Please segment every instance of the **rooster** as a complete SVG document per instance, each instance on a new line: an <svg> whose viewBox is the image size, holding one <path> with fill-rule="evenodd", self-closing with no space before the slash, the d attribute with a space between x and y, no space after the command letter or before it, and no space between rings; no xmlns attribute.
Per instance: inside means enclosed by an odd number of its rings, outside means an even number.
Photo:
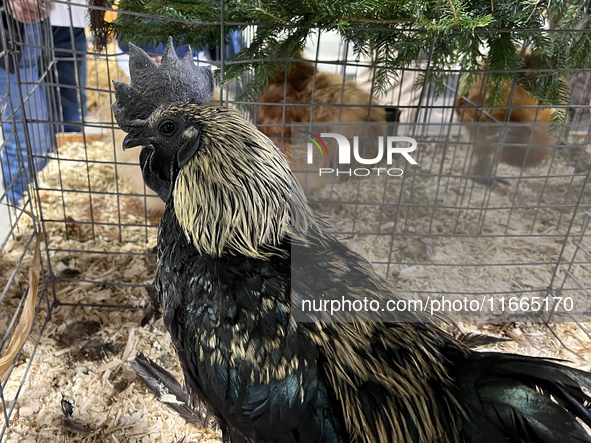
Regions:
<svg viewBox="0 0 591 443"><path fill-rule="evenodd" d="M375 97L364 91L353 82L344 80L341 75L316 70L313 63L304 61L295 62L288 72L279 69L268 80L268 85L258 98L261 103L258 109L258 129L274 141L278 148L283 152L307 194L315 189L332 182L333 177L329 175L320 176L306 163L306 152L291 150L298 147L292 146L292 124L312 124L318 125L327 124L340 134L350 139L359 134L361 125L354 123L368 123L361 128L365 139L375 140L385 134L386 112ZM336 144L327 143L327 157L314 166L321 167L334 167ZM364 158L375 158L377 153L375 145L370 143L363 152ZM298 53L296 58L302 58L302 54Z"/></svg>
<svg viewBox="0 0 591 443"><path fill-rule="evenodd" d="M591 375L548 359L476 351L442 330L421 312L401 312L394 322L379 321L368 312L345 313L335 318L323 311L313 318L301 314L304 299L346 297L352 301L401 299L389 282L375 272L370 263L334 238L324 220L310 209L303 191L285 158L271 140L233 110L206 106L214 94L209 74L197 71L184 60L178 66L184 75L185 87L193 91L192 104L176 101L173 90L160 92L161 106L154 94L148 107L134 99L145 93L145 82L155 77L154 64L143 56L132 59L132 85L117 83L114 116L127 134L122 148L142 147L139 158L144 182L166 203L158 235L158 265L155 283L164 320L182 366L190 398L201 401L220 424L226 442L456 442L460 443L535 442L591 442L582 424L591 425L590 399ZM207 81L187 82L191 75Z"/></svg>
<svg viewBox="0 0 591 443"><path fill-rule="evenodd" d="M140 162L144 181L166 202L158 237L158 265L156 281L165 323L181 363L191 398L200 399L219 423L226 442L457 442L469 443L544 442L591 442L581 422L591 426L590 397L591 375L547 359L471 350L436 326L420 313L403 312L396 323L373 321L369 314L345 315L334 322L326 312L313 321L295 321L304 297L346 296L353 300L400 299L388 281L376 273L369 262L332 237L325 222L309 208L303 191L284 158L272 141L232 110L195 104L172 106L156 110L149 118L128 124L130 132L124 142L124 149L141 146Z"/></svg>

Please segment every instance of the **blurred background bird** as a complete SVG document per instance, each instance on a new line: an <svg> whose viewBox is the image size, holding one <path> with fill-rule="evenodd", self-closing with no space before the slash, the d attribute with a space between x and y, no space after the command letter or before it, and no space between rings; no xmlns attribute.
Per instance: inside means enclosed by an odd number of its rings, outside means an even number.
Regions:
<svg viewBox="0 0 591 443"><path fill-rule="evenodd" d="M476 79L465 93L458 96L455 104L457 121L465 124L464 135L472 147L469 173L475 176L474 181L493 186L498 182L494 178L497 162L520 168L525 168L537 166L554 152L557 139L550 132L550 125L552 121L552 108L539 108L540 103L538 99L524 90L520 85L509 82L502 83L498 106L489 108L492 83L490 73L477 74ZM526 51L523 58L523 69L532 70L536 68L531 52ZM484 64L482 70L488 69ZM542 75L533 73L528 75Z"/></svg>
<svg viewBox="0 0 591 443"><path fill-rule="evenodd" d="M270 138L285 155L299 182L307 193L332 181L333 177L329 175L320 176L315 172L320 167L334 167L336 143L326 141L328 155L322 158L322 162L308 166L306 152L292 152L292 124L305 124L311 122L317 127L323 123L331 123L334 128L329 128L326 132L337 132L351 140L356 135L375 142L366 144L362 154L362 158L375 158L377 151L377 137L385 135L386 112L377 99L354 82L345 80L341 75L317 70L312 62L295 62L289 71L278 69L274 76L269 77L267 86L259 98L257 126L259 130ZM362 126L358 123L369 123ZM301 52L298 57L302 58Z"/></svg>
<svg viewBox="0 0 591 443"><path fill-rule="evenodd" d="M191 397L201 399L220 423L226 441L377 442L591 442L591 438L577 419L590 426L589 396L583 389L591 389L591 375L547 359L472 351L417 313L402 313L398 323L371 322L372 317L343 315L344 322L330 322L326 312L314 322L295 322L296 309L304 298L395 299L399 297L385 279L378 275L367 261L334 238L321 218L312 211L288 164L271 140L231 110L195 105L181 105L157 110L148 119L131 124L123 148L142 146L140 162L145 182L166 202L159 233L156 286L161 299L164 320L178 354Z"/></svg>

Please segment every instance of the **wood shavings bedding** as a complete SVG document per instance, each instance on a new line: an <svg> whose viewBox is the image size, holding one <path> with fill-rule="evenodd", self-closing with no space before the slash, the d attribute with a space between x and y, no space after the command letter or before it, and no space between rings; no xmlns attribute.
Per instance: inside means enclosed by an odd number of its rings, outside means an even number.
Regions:
<svg viewBox="0 0 591 443"><path fill-rule="evenodd" d="M114 165L80 162L86 159L109 162L115 156L109 143L69 144L60 149L60 158L77 161L52 161L38 179L42 189L68 189L73 192L40 191L41 206L45 222L53 274L65 276L55 281L56 297L63 303L129 304L139 309L112 309L92 307L57 306L42 336L7 432L6 442L56 442L65 441L104 442L175 442L186 435L186 441L211 442L219 440L218 433L189 425L150 394L133 373L128 361L141 351L180 378L180 368L161 320L141 328L142 309L147 300L138 286L151 283L155 268L154 258L144 253L153 251L157 233L138 209L137 197L105 194L128 191L116 185ZM343 239L348 245L374 262L393 260L388 275L402 291L508 292L524 288L545 289L563 245L562 237L529 236L525 234L564 233L573 207L556 208L552 205L574 204L576 192L565 198L569 178L556 179L541 192L540 179L522 180L517 191L514 183L490 192L466 179L408 176L404 183L401 200L408 205L396 215L396 203L404 182L400 179L341 183L319 189L312 199L321 200L332 196L331 217L336 229L347 233L356 210L355 229L362 232L382 232L387 235L357 235ZM591 341L575 323L556 323L551 326L563 342L589 361L576 359L545 326L525 321L487 324L462 321L459 326L464 332L481 332L512 337L514 341L489 347L495 350L569 359L573 365L591 371ZM100 321L101 327L94 337L111 342L120 352L97 362L79 359L77 345L64 348L57 341L68 324L79 319ZM453 156L447 155L443 166L434 161L416 172L429 174L442 166L444 173L461 174L462 147ZM3 256L0 278L5 281L25 240L25 235L12 241ZM5 325L19 301L18 292L27 277L19 276L0 314L0 326ZM63 425L62 397L74 403L73 421L91 431L73 431ZM27 364L17 366L4 392L9 401L13 401ZM572 174L572 169L559 151L552 165L552 174ZM591 286L590 266L580 265L573 271L586 286ZM443 148L435 143L423 145L423 158L437 158ZM370 204L361 207L337 202L355 200L359 184L363 190L359 198ZM34 343L33 338L25 344L25 363L29 362ZM569 240L564 257L569 260L575 248ZM542 165L527 174L547 174ZM391 207L377 206L385 194ZM32 229L29 221L23 219L22 232ZM41 324L37 322L31 337L37 337ZM514 170L500 168L500 174L515 174ZM380 272L386 273L386 264L375 264ZM510 211L513 198L521 208ZM434 266L429 263L447 263L459 266ZM499 266L461 266L475 264L499 264ZM40 317L48 311L42 303ZM430 203L449 208L426 207ZM439 234L461 234L466 236L443 236ZM489 237L473 236L481 231ZM72 282L68 275L84 281ZM27 270L26 262L18 273ZM578 229L579 215L573 225ZM503 238L507 232L516 237ZM125 386L121 393L115 386ZM548 206L536 211L539 204ZM545 264L524 266L532 262Z"/></svg>

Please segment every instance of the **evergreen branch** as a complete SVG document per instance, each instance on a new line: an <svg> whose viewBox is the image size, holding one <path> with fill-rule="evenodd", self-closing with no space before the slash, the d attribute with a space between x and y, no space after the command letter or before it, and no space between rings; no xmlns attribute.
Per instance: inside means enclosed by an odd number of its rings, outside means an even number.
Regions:
<svg viewBox="0 0 591 443"><path fill-rule="evenodd" d="M257 7L255 10L261 12L266 15L272 18L285 24L290 24L290 22L284 20L262 9Z"/></svg>
<svg viewBox="0 0 591 443"><path fill-rule="evenodd" d="M566 84L569 76L568 69L587 68L591 63L591 33L565 31L591 27L591 19L586 12L587 0L438 0L355 0L260 0L253 2L238 0L224 0L225 33L244 30L252 25L252 37L246 48L229 58L221 82L227 82L247 75L248 81L242 87L242 97L255 98L278 70L289 70L292 64L276 60L293 58L304 48L307 40L318 30L332 30L351 45L355 56L368 60L375 73L374 88L377 93L386 91L394 85L400 71L416 63L426 49L430 50L430 70L424 74L423 81L440 91L446 76L445 69L458 66L465 70L480 70L484 64L490 70L506 70L510 72L490 74L490 99L493 103L502 99L503 87L515 81L542 104L563 104L569 99ZM123 37L125 41L162 43L171 34L177 44L190 44L196 48L224 46L220 33L221 0L119 0L119 17L111 26L106 25L101 29L93 24L95 35L107 29ZM521 53L523 47L530 48L537 69L561 71L561 75L545 74L531 76L511 73L524 68ZM124 15L124 11L147 13L154 17ZM560 33L545 29L547 19ZM468 83L481 74L467 74Z"/></svg>
<svg viewBox="0 0 591 443"><path fill-rule="evenodd" d="M277 0L276 3L281 9L284 12L282 13L288 14L288 12L282 4L281 2Z"/></svg>
<svg viewBox="0 0 591 443"><path fill-rule="evenodd" d="M457 28L458 26L458 20L456 10L452 2L452 0L447 0L453 15L454 21L454 27Z"/></svg>
<svg viewBox="0 0 591 443"><path fill-rule="evenodd" d="M337 15L332 15L328 17L347 21L361 23L384 24L412 23L412 20L408 19L388 19L390 20L382 19L359 18Z"/></svg>

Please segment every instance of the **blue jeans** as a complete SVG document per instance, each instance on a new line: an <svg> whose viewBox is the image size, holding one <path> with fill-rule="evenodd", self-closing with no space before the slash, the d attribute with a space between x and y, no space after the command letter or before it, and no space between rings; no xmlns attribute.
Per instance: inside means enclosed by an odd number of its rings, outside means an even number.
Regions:
<svg viewBox="0 0 591 443"><path fill-rule="evenodd" d="M22 55L17 73L11 74L0 68L0 109L6 108L2 117L2 127L5 144L0 155L4 179L3 186L6 190L9 202L14 205L21 200L30 180L31 174L34 175L46 165L46 156L51 148L51 139L50 128L47 122L47 113L45 87L39 82L39 73L42 72L41 65L41 49L27 47L27 45L42 45L40 24L27 24L23 38ZM24 108L21 104L21 98L19 92L19 84L24 104ZM27 140L30 147L29 156L27 152Z"/></svg>
<svg viewBox="0 0 591 443"><path fill-rule="evenodd" d="M87 43L84 28L72 28L74 42L72 42L72 35L69 27L61 27L53 26L52 30L57 70L59 89L55 88L55 97L58 113L58 121L66 123L81 123L81 114L86 115L86 61ZM63 124L63 132L81 132L81 125ZM78 85L80 87L81 105L79 99ZM79 75L79 82L76 77L76 67Z"/></svg>

